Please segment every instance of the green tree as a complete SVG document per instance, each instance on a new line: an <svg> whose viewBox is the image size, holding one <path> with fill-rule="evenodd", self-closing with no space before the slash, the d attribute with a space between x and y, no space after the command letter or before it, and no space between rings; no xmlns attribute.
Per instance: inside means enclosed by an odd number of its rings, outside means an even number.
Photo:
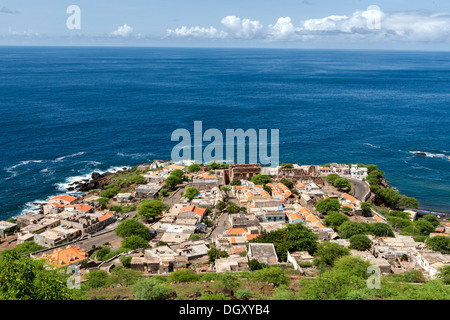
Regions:
<svg viewBox="0 0 450 320"><path fill-rule="evenodd" d="M254 271L259 270L263 268L269 267L268 264L264 263L260 263L259 261L255 259L251 259L248 263L250 270Z"/></svg>
<svg viewBox="0 0 450 320"><path fill-rule="evenodd" d="M159 193L164 197L166 197L168 194L168 190L166 189L161 189Z"/></svg>
<svg viewBox="0 0 450 320"><path fill-rule="evenodd" d="M279 166L281 166L281 168L285 169L289 169L294 168L294 165L290 163L283 163Z"/></svg>
<svg viewBox="0 0 450 320"><path fill-rule="evenodd" d="M183 196L191 201L200 193L199 190L194 187L188 187L185 192Z"/></svg>
<svg viewBox="0 0 450 320"><path fill-rule="evenodd" d="M198 164L193 164L189 166L188 167L187 169L189 173L191 173L198 172L202 170L202 165Z"/></svg>
<svg viewBox="0 0 450 320"><path fill-rule="evenodd" d="M352 187L350 182L348 179L342 178L338 178L333 182L333 186L334 186L341 190L351 190Z"/></svg>
<svg viewBox="0 0 450 320"><path fill-rule="evenodd" d="M334 229L336 229L345 222L349 220L346 216L336 211L328 211L327 216L323 221L325 225Z"/></svg>
<svg viewBox="0 0 450 320"><path fill-rule="evenodd" d="M115 232L117 236L124 238L129 237L134 235L139 236L144 239L148 241L152 239L153 235L149 229L141 223L135 220L123 220L116 229Z"/></svg>
<svg viewBox="0 0 450 320"><path fill-rule="evenodd" d="M360 222L351 221L347 221L338 227L338 233L341 238L348 239L352 236L354 235L361 234L366 234L368 231L368 224Z"/></svg>
<svg viewBox="0 0 450 320"><path fill-rule="evenodd" d="M320 213L326 213L329 211L337 211L339 210L341 206L340 202L336 199L326 198L328 199L323 199L317 202L314 206Z"/></svg>
<svg viewBox="0 0 450 320"><path fill-rule="evenodd" d="M339 258L346 255L350 255L350 250L336 243L329 242L326 241L319 243L316 253L314 255L314 262L317 266L332 267L334 266L334 262Z"/></svg>
<svg viewBox="0 0 450 320"><path fill-rule="evenodd" d="M351 246L350 247L351 249L355 249L360 251L364 251L370 249L371 247L371 240L365 235L359 234L351 236L350 238L350 242Z"/></svg>
<svg viewBox="0 0 450 320"><path fill-rule="evenodd" d="M434 251L438 251L444 254L450 254L450 237L446 236L435 236L430 238L426 241L426 245Z"/></svg>
<svg viewBox="0 0 450 320"><path fill-rule="evenodd" d="M227 209L228 213L232 214L241 212L241 208L235 203L234 202L230 202L227 207Z"/></svg>
<svg viewBox="0 0 450 320"><path fill-rule="evenodd" d="M104 198L112 198L116 196L121 190L122 189L118 186L114 186L114 187L109 188L102 191L101 190L100 196Z"/></svg>
<svg viewBox="0 0 450 320"><path fill-rule="evenodd" d="M125 239L124 240L122 243L122 247L126 249L130 249L133 250L143 248L147 248L150 246L149 245L148 241L139 236L135 235L132 235Z"/></svg>
<svg viewBox="0 0 450 320"><path fill-rule="evenodd" d="M334 184L334 181L342 177L339 177L341 176L335 173L332 173L328 175L325 178L326 180L332 184Z"/></svg>
<svg viewBox="0 0 450 320"><path fill-rule="evenodd" d="M369 225L368 223L369 232L376 236L381 237L395 237L395 236L391 228L388 224L384 223L370 223Z"/></svg>
<svg viewBox="0 0 450 320"><path fill-rule="evenodd" d="M422 218L424 219L432 224L435 228L439 227L440 223L436 216L429 214L431 215L426 215Z"/></svg>
<svg viewBox="0 0 450 320"><path fill-rule="evenodd" d="M287 188L292 189L294 186L293 182L290 181L284 178L283 178L279 181L283 184L287 187Z"/></svg>
<svg viewBox="0 0 450 320"><path fill-rule="evenodd" d="M256 185L265 185L268 183L272 182L272 180L270 177L270 176L262 174L258 174L254 176L253 176L251 180Z"/></svg>
<svg viewBox="0 0 450 320"><path fill-rule="evenodd" d="M438 278L442 279L443 282L448 285L449 283L450 285L450 265L446 265L438 269L438 275L437 273Z"/></svg>
<svg viewBox="0 0 450 320"><path fill-rule="evenodd" d="M176 169L172 171L171 170L170 176L175 176L180 178L181 180L184 175L184 172L180 169Z"/></svg>
<svg viewBox="0 0 450 320"><path fill-rule="evenodd" d="M221 201L219 201L216 205L216 209L220 211L223 211L226 207L227 206L225 202Z"/></svg>
<svg viewBox="0 0 450 320"><path fill-rule="evenodd" d="M146 219L154 218L160 215L162 212L170 209L170 207L163 202L159 200L143 200L137 209L139 216L140 216Z"/></svg>
<svg viewBox="0 0 450 320"><path fill-rule="evenodd" d="M131 256L121 256L119 259L122 264L127 267L130 266L132 258Z"/></svg>
<svg viewBox="0 0 450 320"><path fill-rule="evenodd" d="M368 217L372 216L372 205L370 203L366 202L362 202L361 205L362 213L364 217Z"/></svg>
<svg viewBox="0 0 450 320"><path fill-rule="evenodd" d="M242 183L240 179L236 179L236 178L232 180L230 184L232 186L241 186Z"/></svg>
<svg viewBox="0 0 450 320"><path fill-rule="evenodd" d="M165 185L171 190L175 189L176 186L182 183L182 182L181 178L175 175L170 175L165 181Z"/></svg>
<svg viewBox="0 0 450 320"><path fill-rule="evenodd" d="M341 272L349 275L353 275L365 279L369 277L371 273L367 273L368 268L371 264L367 261L359 257L349 255L345 255L337 259L334 264L333 271L337 272Z"/></svg>

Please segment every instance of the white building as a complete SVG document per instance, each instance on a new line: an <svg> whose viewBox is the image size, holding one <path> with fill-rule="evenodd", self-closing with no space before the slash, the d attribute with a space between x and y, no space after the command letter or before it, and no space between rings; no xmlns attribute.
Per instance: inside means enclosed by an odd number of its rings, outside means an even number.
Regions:
<svg viewBox="0 0 450 320"><path fill-rule="evenodd" d="M368 169L364 167L358 167L358 165L356 164L352 164L351 167L350 174L351 172L351 177L353 178L362 180L367 177L368 173Z"/></svg>

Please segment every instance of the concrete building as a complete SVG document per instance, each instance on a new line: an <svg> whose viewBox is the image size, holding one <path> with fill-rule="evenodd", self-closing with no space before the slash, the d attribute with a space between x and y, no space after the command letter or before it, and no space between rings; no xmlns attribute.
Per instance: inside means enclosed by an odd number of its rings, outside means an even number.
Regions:
<svg viewBox="0 0 450 320"><path fill-rule="evenodd" d="M258 262L267 264L272 265L278 264L278 259L274 245L271 243L249 243L248 252L247 256L249 260L256 259Z"/></svg>

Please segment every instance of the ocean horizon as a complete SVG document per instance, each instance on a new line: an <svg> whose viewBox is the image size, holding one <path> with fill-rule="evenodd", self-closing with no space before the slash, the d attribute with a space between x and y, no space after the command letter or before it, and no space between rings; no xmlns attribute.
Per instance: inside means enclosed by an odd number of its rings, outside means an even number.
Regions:
<svg viewBox="0 0 450 320"><path fill-rule="evenodd" d="M450 76L450 52L415 51L266 49L151 47L0 47L0 142L3 148L0 160L0 220L36 209L33 203L44 202L52 196L65 194L69 183L88 178L93 171L102 172L128 167L158 159L169 159L172 148L178 143L170 141L172 132L180 128L193 132L194 121L202 121L204 129L280 129L280 162L321 165L330 162L375 164L385 172L384 177L401 193L419 199L421 210L442 213L450 213Z"/></svg>

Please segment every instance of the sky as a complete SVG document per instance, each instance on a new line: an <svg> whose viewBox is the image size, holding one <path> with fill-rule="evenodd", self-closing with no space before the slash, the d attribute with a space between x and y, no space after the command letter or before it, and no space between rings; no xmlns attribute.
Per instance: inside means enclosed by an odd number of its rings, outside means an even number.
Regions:
<svg viewBox="0 0 450 320"><path fill-rule="evenodd" d="M232 47L305 48L424 50L450 50L450 1L446 0L290 0L228 0L224 1L208 0L132 0L126 1L108 0L38 0L0 0L0 45L123 46Z"/></svg>

